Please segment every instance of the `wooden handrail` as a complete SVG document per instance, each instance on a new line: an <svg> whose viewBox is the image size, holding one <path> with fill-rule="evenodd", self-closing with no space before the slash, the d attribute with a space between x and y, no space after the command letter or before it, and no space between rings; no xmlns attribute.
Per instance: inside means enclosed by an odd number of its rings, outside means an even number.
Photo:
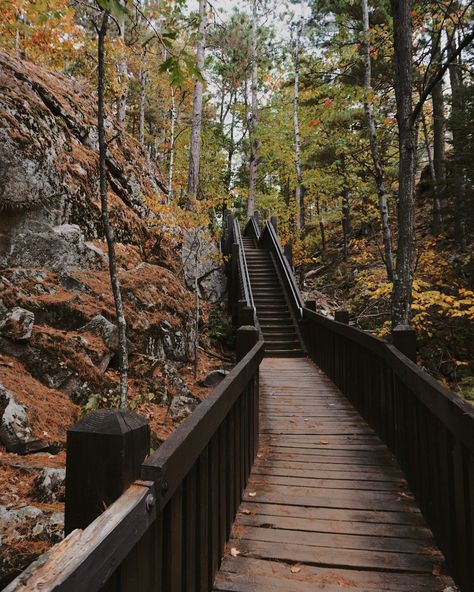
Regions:
<svg viewBox="0 0 474 592"><path fill-rule="evenodd" d="M247 236L253 236L254 240L258 242L261 232L260 234L260 229L258 224L254 216L251 216L247 222L247 223L244 230L244 235Z"/></svg>
<svg viewBox="0 0 474 592"><path fill-rule="evenodd" d="M267 221L264 229L259 238L259 244L268 245L275 258L279 269L289 293L290 298L295 312L298 318L301 319L303 315L304 301L302 297L290 266L284 254L277 235L272 224Z"/></svg>
<svg viewBox="0 0 474 592"><path fill-rule="evenodd" d="M65 539L41 556L2 591L6 592L98 592L142 537L156 518L154 487L152 482L136 482L102 514L84 530L74 530Z"/></svg>
<svg viewBox="0 0 474 592"><path fill-rule="evenodd" d="M240 226L237 220L234 220L234 233L233 231L234 240L238 245L238 251L239 273L244 299L247 307L248 307L253 311L254 324L257 324L256 309L253 297L251 284L249 276L247 262L240 229Z"/></svg>
<svg viewBox="0 0 474 592"><path fill-rule="evenodd" d="M44 554L8 586L4 592L129 592L167 592L198 589L206 592L210 591L257 451L259 435L259 405L258 372L264 353L264 344L260 339L229 374L180 426L165 443L142 464L142 473L149 481L136 481L102 514L83 530L74 530L68 537Z"/></svg>
<svg viewBox="0 0 474 592"><path fill-rule="evenodd" d="M385 341L358 329L332 320L305 308L301 325L309 355L336 384L396 455L424 514L447 561L450 571L462 591L469 592L474 588L474 461L474 408L455 394L445 388L394 347Z"/></svg>
<svg viewBox="0 0 474 592"><path fill-rule="evenodd" d="M157 487L157 499L158 509L162 510L182 482L229 412L242 391L256 373L264 354L264 346L263 341L259 341L250 351L232 370L228 375L214 390L207 400L202 402L197 408L175 431L142 465L142 479L154 481Z"/></svg>

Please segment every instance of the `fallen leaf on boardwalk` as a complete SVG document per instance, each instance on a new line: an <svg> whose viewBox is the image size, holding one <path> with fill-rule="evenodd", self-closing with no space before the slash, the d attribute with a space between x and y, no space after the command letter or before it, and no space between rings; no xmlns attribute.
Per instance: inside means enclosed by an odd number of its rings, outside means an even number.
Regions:
<svg viewBox="0 0 474 592"><path fill-rule="evenodd" d="M439 564L435 564L432 570L432 575L436 576L440 576L441 574L441 567Z"/></svg>
<svg viewBox="0 0 474 592"><path fill-rule="evenodd" d="M329 441L327 440L321 439L320 442L320 444L325 445L329 444Z"/></svg>
<svg viewBox="0 0 474 592"><path fill-rule="evenodd" d="M302 568L297 563L290 568L291 573L298 573L300 572Z"/></svg>
<svg viewBox="0 0 474 592"><path fill-rule="evenodd" d="M247 509L242 509L241 512L243 514L250 515L251 513L251 511Z"/></svg>
<svg viewBox="0 0 474 592"><path fill-rule="evenodd" d="M258 494L255 492L250 492L248 493L249 497L254 497Z"/></svg>
<svg viewBox="0 0 474 592"><path fill-rule="evenodd" d="M234 547L232 547L230 551L230 554L234 557L238 557L236 556L240 555L240 551L239 551Z"/></svg>

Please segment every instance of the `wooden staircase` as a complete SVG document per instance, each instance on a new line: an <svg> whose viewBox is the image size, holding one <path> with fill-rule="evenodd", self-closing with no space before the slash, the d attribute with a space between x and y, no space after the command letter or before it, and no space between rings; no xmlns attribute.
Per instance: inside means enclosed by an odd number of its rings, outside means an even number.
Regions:
<svg viewBox="0 0 474 592"><path fill-rule="evenodd" d="M287 301L285 294L270 254L267 250L255 247L253 239L249 237L242 237L252 291L259 323L264 337L266 356L273 357L300 357L306 355L302 347L297 325Z"/></svg>

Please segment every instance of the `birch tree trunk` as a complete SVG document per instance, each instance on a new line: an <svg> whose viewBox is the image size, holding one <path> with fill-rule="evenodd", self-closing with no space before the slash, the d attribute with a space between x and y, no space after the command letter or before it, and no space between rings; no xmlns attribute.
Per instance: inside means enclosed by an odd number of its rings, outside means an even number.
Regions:
<svg viewBox="0 0 474 592"><path fill-rule="evenodd" d="M128 89L128 64L125 55L118 65L118 72L123 85L122 92L118 98L117 113L117 118L120 126L124 126L127 111ZM125 16L123 16L119 25L120 29L120 33L119 33L122 45L122 52L125 48Z"/></svg>
<svg viewBox="0 0 474 592"><path fill-rule="evenodd" d="M296 224L297 231L304 229L305 223L304 189L302 181L301 158L301 147L299 125L299 76L300 40L303 28L303 20L301 19L298 25L296 33L294 56L294 128L295 150L295 159L296 181L295 200L297 209Z"/></svg>
<svg viewBox="0 0 474 592"><path fill-rule="evenodd" d="M175 90L173 86L171 86L171 92L170 135L169 163L168 178L168 203L172 202L173 194L173 183L174 169L175 139L175 130L177 119L176 103L175 94Z"/></svg>
<svg viewBox="0 0 474 592"><path fill-rule="evenodd" d="M249 172L249 188L248 195L247 218L249 218L255 214L255 204L257 177L258 151L258 143L256 138L258 113L257 98L258 60L257 47L258 49L258 34L257 11L257 0L252 0L252 43L251 60L252 64L251 85L251 116L249 129L250 149Z"/></svg>
<svg viewBox="0 0 474 592"><path fill-rule="evenodd" d="M142 148L146 147L145 146L145 117L146 95L147 74L146 67L146 49L143 49L140 59L140 73L139 77L140 91L139 114L139 143Z"/></svg>
<svg viewBox="0 0 474 592"><path fill-rule="evenodd" d="M106 169L107 147L104 122L105 116L104 104L105 76L105 55L104 46L108 23L109 14L106 10L102 16L101 26L98 32L98 120L99 162L99 184L102 220L108 248L109 271L114 299L118 329L118 348L120 383L120 408L125 408L127 404L128 388L128 357L126 331L126 322L117 270L114 233L110 223L108 207Z"/></svg>
<svg viewBox="0 0 474 592"><path fill-rule="evenodd" d="M232 183L232 174L233 158L235 150L235 141L234 137L235 123L235 109L232 109L230 129L229 135L228 146L227 162L226 181L226 187L229 194L231 189ZM233 102L234 108L237 101L236 93L234 95Z"/></svg>
<svg viewBox="0 0 474 592"><path fill-rule="evenodd" d="M199 180L200 152L201 146L201 133L203 90L203 82L197 77L194 86L192 123L189 156L188 180L186 209L191 210L195 209L195 202L197 195ZM205 44L205 37L207 14L207 0L199 0L199 26L198 33L199 37L196 56L196 61L199 71L202 72L204 68Z"/></svg>
<svg viewBox="0 0 474 592"><path fill-rule="evenodd" d="M393 19L394 37L395 90L397 109L397 119L399 135L398 200L398 234L397 257L392 296L392 327L410 324L412 291L416 253L415 217L415 205L414 196L415 182L416 130L413 119L413 48L412 11L413 0L391 0Z"/></svg>
<svg viewBox="0 0 474 592"><path fill-rule="evenodd" d="M372 79L370 49L369 28L369 19L368 0L362 0L363 39L362 44L362 48L364 60L364 87L366 92L364 105L366 124L369 137L371 153L374 166L375 176L379 201L379 209L381 222L384 251L384 255L387 277L391 282L393 279L393 261L392 244L386 185L385 172L381 161L377 138L375 122L372 104L369 96L372 91Z"/></svg>

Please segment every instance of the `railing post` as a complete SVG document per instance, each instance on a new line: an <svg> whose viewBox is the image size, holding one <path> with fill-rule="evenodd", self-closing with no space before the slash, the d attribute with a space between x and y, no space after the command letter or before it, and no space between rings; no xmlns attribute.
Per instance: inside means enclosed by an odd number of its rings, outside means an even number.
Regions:
<svg viewBox="0 0 474 592"><path fill-rule="evenodd" d="M270 221L270 222L274 229L276 234L278 234L278 220L277 216L271 216Z"/></svg>
<svg viewBox="0 0 474 592"><path fill-rule="evenodd" d="M245 325L240 327L237 331L236 338L236 356L237 362L243 359L248 352L254 347L258 340L258 330L252 325Z"/></svg>
<svg viewBox="0 0 474 592"><path fill-rule="evenodd" d="M245 325L253 325L254 321L254 312L252 308L247 306L245 300L239 300L238 305L239 303L238 312L238 326Z"/></svg>
<svg viewBox="0 0 474 592"><path fill-rule="evenodd" d="M335 311L335 313L334 317L335 321L346 324L349 324L349 312L344 309L340 309Z"/></svg>
<svg viewBox="0 0 474 592"><path fill-rule="evenodd" d="M392 343L397 349L411 360L416 363L417 357L417 346L416 333L413 327L409 325L397 325L392 332Z"/></svg>
<svg viewBox="0 0 474 592"><path fill-rule="evenodd" d="M239 249L238 243L233 242L231 249L231 273L229 295L229 311L232 316L233 322L236 323L237 319L237 307L240 294L240 287L238 267Z"/></svg>
<svg viewBox="0 0 474 592"><path fill-rule="evenodd" d="M104 409L91 412L69 429L67 435L66 481L65 508L65 535L77 528L84 529L121 495L133 481L140 477L140 466L150 449L150 431L146 420L141 416L133 412L115 409Z"/></svg>

